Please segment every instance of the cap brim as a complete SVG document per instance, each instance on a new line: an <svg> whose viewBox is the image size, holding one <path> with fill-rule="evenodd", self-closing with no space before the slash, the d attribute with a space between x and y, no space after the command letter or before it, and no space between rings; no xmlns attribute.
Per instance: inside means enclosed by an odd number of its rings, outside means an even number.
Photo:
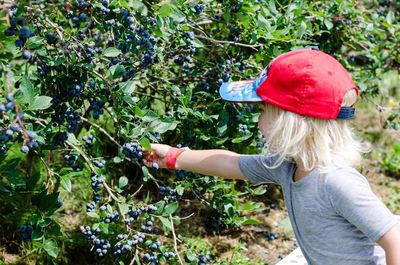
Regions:
<svg viewBox="0 0 400 265"><path fill-rule="evenodd" d="M255 93L258 87L253 83L257 80L245 80L247 81L242 81L223 83L220 87L219 92L222 98L227 101L232 102L255 103L264 101Z"/></svg>

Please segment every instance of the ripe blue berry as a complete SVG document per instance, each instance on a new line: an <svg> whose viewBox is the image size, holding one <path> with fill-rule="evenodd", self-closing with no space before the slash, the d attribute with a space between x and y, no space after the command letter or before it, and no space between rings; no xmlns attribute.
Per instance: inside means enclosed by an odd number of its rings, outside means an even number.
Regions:
<svg viewBox="0 0 400 265"><path fill-rule="evenodd" d="M30 152L29 151L29 147L27 146L22 146L21 148L21 152L26 153Z"/></svg>

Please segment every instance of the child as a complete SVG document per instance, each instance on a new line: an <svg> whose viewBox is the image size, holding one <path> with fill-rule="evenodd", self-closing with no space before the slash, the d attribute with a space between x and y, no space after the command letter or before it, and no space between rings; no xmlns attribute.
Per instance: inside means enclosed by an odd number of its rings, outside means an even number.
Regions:
<svg viewBox="0 0 400 265"><path fill-rule="evenodd" d="M147 154L145 162L148 167L156 163L163 168L186 170L208 175L218 176L228 179L246 179L254 184L271 183L281 184L285 202L296 238L308 264L362 265L379 264L400 265L400 224L386 206L373 193L366 178L353 168L360 163L362 149L361 145L354 137L347 120L353 117L355 112L353 106L356 101L358 90L349 74L337 60L321 51L310 49L302 49L283 54L274 59L257 80L224 83L219 90L222 98L228 101L237 102L257 103L261 109L258 126L267 140L266 155L243 155L223 150L196 150L180 149L160 144L153 144L151 153Z"/></svg>

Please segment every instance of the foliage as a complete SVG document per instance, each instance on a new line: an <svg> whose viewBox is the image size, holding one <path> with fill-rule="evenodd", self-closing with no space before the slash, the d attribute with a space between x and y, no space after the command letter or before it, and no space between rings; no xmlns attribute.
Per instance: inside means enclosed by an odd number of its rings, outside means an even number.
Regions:
<svg viewBox="0 0 400 265"><path fill-rule="evenodd" d="M398 179L400 178L400 145L398 144L392 144L391 146L391 150L387 151L380 151L378 150L374 152L374 156L379 162L379 166L387 175L395 178Z"/></svg>
<svg viewBox="0 0 400 265"><path fill-rule="evenodd" d="M209 206L210 223L216 231L257 222L243 215L244 211L261 210L261 204L247 199L253 195L263 194L262 189L253 190L243 183L228 182L211 176L200 176L187 172L169 172L145 167L142 162L143 148L150 150L150 142L162 142L174 145L189 146L193 149L224 148L243 153L258 153L263 143L257 131L257 110L251 106L235 105L221 101L218 96L218 87L224 81L254 78L276 56L291 49L318 47L336 57L351 71L358 86L365 96L383 94L379 89L380 76L385 72L399 69L399 7L382 0L379 5L350 1L304 1L224 0L191 2L179 0L158 2L117 0L79 1L22 1L2 13L0 24L0 182L0 225L3 231L12 231L1 239L4 244L14 241L21 242L44 263L68 263L69 256L64 253L70 236L55 217L63 203L61 195L80 193L88 204L81 202L82 234L87 240L87 249L93 250L93 261L109 264L112 259L124 265L133 261L178 263L180 259L173 246L176 241L175 227L180 224L180 204L200 201ZM392 118L387 125L398 128L398 118Z"/></svg>

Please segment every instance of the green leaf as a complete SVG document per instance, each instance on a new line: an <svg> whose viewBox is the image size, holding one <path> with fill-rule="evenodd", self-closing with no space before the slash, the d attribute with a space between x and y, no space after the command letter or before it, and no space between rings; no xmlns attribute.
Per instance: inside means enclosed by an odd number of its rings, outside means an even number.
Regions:
<svg viewBox="0 0 400 265"><path fill-rule="evenodd" d="M114 78L112 79L116 79L122 76L125 72L125 67L123 65L117 64L118 65L114 65L109 68L108 76Z"/></svg>
<svg viewBox="0 0 400 265"><path fill-rule="evenodd" d="M104 223L100 223L99 228L100 226L100 229L103 233L108 234L109 232L109 224Z"/></svg>
<svg viewBox="0 0 400 265"><path fill-rule="evenodd" d="M33 231L31 236L32 240L41 240L43 237L44 233L42 232L40 227L38 227Z"/></svg>
<svg viewBox="0 0 400 265"><path fill-rule="evenodd" d="M149 171L147 167L146 166L142 166L143 178L144 181L147 182L148 178Z"/></svg>
<svg viewBox="0 0 400 265"><path fill-rule="evenodd" d="M200 40L196 39L195 39L192 41L193 47L198 48L203 48L204 46L204 45Z"/></svg>
<svg viewBox="0 0 400 265"><path fill-rule="evenodd" d="M98 219L99 217L99 215L97 213L93 212L87 212L87 215L93 218L94 218Z"/></svg>
<svg viewBox="0 0 400 265"><path fill-rule="evenodd" d="M157 210L153 213L156 215L160 215L162 212L164 208L165 202L166 201L160 201L154 204L157 208Z"/></svg>
<svg viewBox="0 0 400 265"><path fill-rule="evenodd" d="M167 231L165 232L172 230L172 225L170 221L168 221L170 220L162 216L160 216L158 217L164 226L166 229L167 227Z"/></svg>
<svg viewBox="0 0 400 265"><path fill-rule="evenodd" d="M11 192L2 185L0 185L0 191L3 192L8 193Z"/></svg>
<svg viewBox="0 0 400 265"><path fill-rule="evenodd" d="M53 257L56 258L58 253L58 249L57 242L53 239L46 239L43 243L43 247L48 254Z"/></svg>
<svg viewBox="0 0 400 265"><path fill-rule="evenodd" d="M236 138L235 137L232 141L232 143L240 143L244 141L245 140L249 139L252 135L252 133L251 133L249 134L248 134L244 136Z"/></svg>
<svg viewBox="0 0 400 265"><path fill-rule="evenodd" d="M104 50L103 54L105 57L109 57L111 58L119 56L121 53L121 51L114 47L110 47L105 50Z"/></svg>
<svg viewBox="0 0 400 265"><path fill-rule="evenodd" d="M197 260L197 256L193 251L189 249L189 250L186 251L186 258L190 261L195 261Z"/></svg>
<svg viewBox="0 0 400 265"><path fill-rule="evenodd" d="M169 16L173 11L173 9L171 5L167 3L167 4L162 5L159 10L159 12L160 16L165 18Z"/></svg>
<svg viewBox="0 0 400 265"><path fill-rule="evenodd" d="M179 206L178 202L174 202L170 203L166 205L162 214L164 216L168 216L174 213L179 207Z"/></svg>
<svg viewBox="0 0 400 265"><path fill-rule="evenodd" d="M324 23L328 30L331 30L333 27L333 23L328 19L324 19Z"/></svg>
<svg viewBox="0 0 400 265"><path fill-rule="evenodd" d="M139 117L143 117L144 115L141 109L136 105L135 104L134 111L135 115Z"/></svg>
<svg viewBox="0 0 400 265"><path fill-rule="evenodd" d="M121 176L119 179L118 186L120 189L124 187L128 184L128 178L124 176Z"/></svg>
<svg viewBox="0 0 400 265"><path fill-rule="evenodd" d="M27 76L23 76L21 80L20 86L20 90L22 91L25 100L22 102L29 104L29 105L33 103L34 98L37 93L34 88L32 84Z"/></svg>
<svg viewBox="0 0 400 265"><path fill-rule="evenodd" d="M242 222L243 225L256 225L260 223L261 222L255 219L248 219Z"/></svg>
<svg viewBox="0 0 400 265"><path fill-rule="evenodd" d="M151 131L155 131L161 134L167 132L165 131L174 130L178 124L178 122L174 120L166 121L162 121L158 119L157 119L150 124L150 127Z"/></svg>
<svg viewBox="0 0 400 265"><path fill-rule="evenodd" d="M298 38L302 38L302 37L307 30L307 26L305 22L303 21L301 21L300 26L296 32L296 33L298 37Z"/></svg>
<svg viewBox="0 0 400 265"><path fill-rule="evenodd" d="M26 41L27 48L28 47L30 49L35 49L43 45L44 40L45 39L39 36L34 36L30 38Z"/></svg>
<svg viewBox="0 0 400 265"><path fill-rule="evenodd" d="M259 186L253 190L253 194L257 195L261 195L265 193L267 190L264 186Z"/></svg>
<svg viewBox="0 0 400 265"><path fill-rule="evenodd" d="M43 110L49 108L52 104L51 102L52 98L47 96L38 96L40 97L35 97L33 103L29 105L28 109L31 110Z"/></svg>
<svg viewBox="0 0 400 265"><path fill-rule="evenodd" d="M41 211L52 211L55 209L57 209L59 192L54 193L50 194L46 194L46 191L43 191L43 192L34 196L33 202L38 206Z"/></svg>
<svg viewBox="0 0 400 265"><path fill-rule="evenodd" d="M129 95L135 91L136 89L136 85L134 81L128 81L120 84L120 88L122 89L123 93Z"/></svg>
<svg viewBox="0 0 400 265"><path fill-rule="evenodd" d="M71 179L69 177L63 176L60 179L60 184L63 189L69 192L71 192L72 182L71 184Z"/></svg>
<svg viewBox="0 0 400 265"><path fill-rule="evenodd" d="M190 89L189 88L186 92L186 93L184 97L184 104L186 105L190 103L192 96L192 90Z"/></svg>
<svg viewBox="0 0 400 265"><path fill-rule="evenodd" d="M219 136L224 136L227 131L227 125L229 120L229 116L227 112L223 112L219 115L218 119L217 130Z"/></svg>
<svg viewBox="0 0 400 265"><path fill-rule="evenodd" d="M116 156L113 158L113 162L117 164L123 162L123 159L118 156Z"/></svg>
<svg viewBox="0 0 400 265"><path fill-rule="evenodd" d="M140 144L142 148L146 149L146 151L151 152L152 150L150 141L145 137L140 140Z"/></svg>
<svg viewBox="0 0 400 265"><path fill-rule="evenodd" d="M129 205L124 203L123 204L119 204L119 207L122 215L126 215L124 214L128 213L129 209Z"/></svg>

